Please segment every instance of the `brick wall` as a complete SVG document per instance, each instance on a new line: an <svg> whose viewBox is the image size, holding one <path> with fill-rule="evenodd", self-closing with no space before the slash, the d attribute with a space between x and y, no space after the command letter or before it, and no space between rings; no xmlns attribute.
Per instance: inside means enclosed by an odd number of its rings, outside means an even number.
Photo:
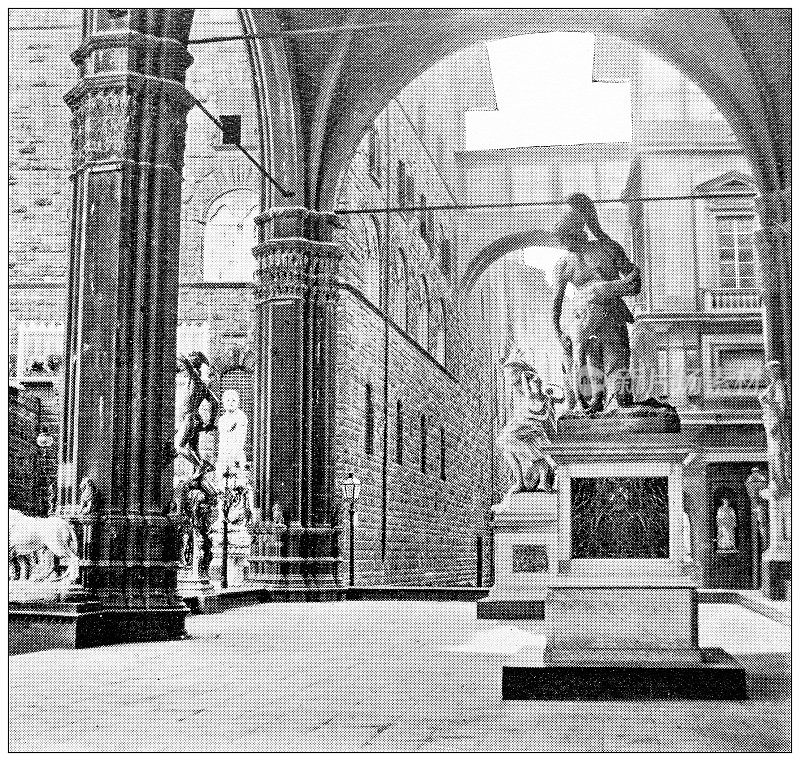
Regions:
<svg viewBox="0 0 800 761"><path fill-rule="evenodd" d="M42 470L36 438L41 424L41 405L37 397L10 385L9 395L9 508L20 510L28 515L40 514L43 508L42 493Z"/></svg>

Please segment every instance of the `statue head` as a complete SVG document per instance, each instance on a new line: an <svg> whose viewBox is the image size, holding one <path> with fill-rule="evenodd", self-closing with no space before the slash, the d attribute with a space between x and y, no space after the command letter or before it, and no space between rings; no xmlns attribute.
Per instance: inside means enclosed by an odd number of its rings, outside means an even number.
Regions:
<svg viewBox="0 0 800 761"><path fill-rule="evenodd" d="M553 231L559 245L567 250L571 250L577 246L582 246L588 243L589 239L585 231L586 220L583 214L574 208L569 208Z"/></svg>
<svg viewBox="0 0 800 761"><path fill-rule="evenodd" d="M230 389L223 392L221 400L223 408L226 412L233 412L240 408L240 395L236 390Z"/></svg>
<svg viewBox="0 0 800 761"><path fill-rule="evenodd" d="M515 348L509 354L502 366L504 375L506 381L512 384L519 382L523 375L532 375L538 378L535 368L532 365L525 357L523 353L519 348Z"/></svg>
<svg viewBox="0 0 800 761"><path fill-rule="evenodd" d="M191 351L187 356L187 358L191 364L195 369L200 370L203 366L203 365L207 366L210 364L208 359L204 353L199 351Z"/></svg>

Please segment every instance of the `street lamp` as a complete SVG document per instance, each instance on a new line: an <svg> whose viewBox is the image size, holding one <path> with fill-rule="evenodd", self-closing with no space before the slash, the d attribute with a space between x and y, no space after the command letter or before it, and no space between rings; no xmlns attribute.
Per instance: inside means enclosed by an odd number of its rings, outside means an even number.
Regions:
<svg viewBox="0 0 800 761"><path fill-rule="evenodd" d="M50 456L50 450L54 443L54 437L50 434L47 426L42 426L37 436L36 443L38 448L36 464L35 489L38 494L37 513L45 516L55 509L55 485L49 476L47 461Z"/></svg>
<svg viewBox="0 0 800 761"><path fill-rule="evenodd" d="M343 499L349 504L349 526L350 532L349 555L349 585L353 588L355 577L355 556L354 529L356 520L355 511L355 504L360 494L361 482L353 473L350 473L347 479L342 482L341 486Z"/></svg>

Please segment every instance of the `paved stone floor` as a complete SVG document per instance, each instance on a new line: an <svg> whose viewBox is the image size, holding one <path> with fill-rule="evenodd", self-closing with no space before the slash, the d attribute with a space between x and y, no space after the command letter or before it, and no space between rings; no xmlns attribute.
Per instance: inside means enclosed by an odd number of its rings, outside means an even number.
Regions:
<svg viewBox="0 0 800 761"><path fill-rule="evenodd" d="M701 645L725 647L747 667L751 700L738 702L555 702L501 701L500 692L501 663L508 655L538 657L543 643L541 622L476 621L474 602L343 602L335 603L273 603L188 619L189 640L113 646L80 651L47 651L10 658L10 751L245 751L306 750L331 751L523 751L777 751L789 748L788 628L735 605L701 605Z"/></svg>

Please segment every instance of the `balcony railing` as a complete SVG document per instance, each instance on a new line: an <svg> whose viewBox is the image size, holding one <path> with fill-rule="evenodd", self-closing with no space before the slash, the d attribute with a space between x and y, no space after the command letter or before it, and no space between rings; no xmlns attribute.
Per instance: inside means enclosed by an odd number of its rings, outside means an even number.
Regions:
<svg viewBox="0 0 800 761"><path fill-rule="evenodd" d="M737 289L706 289L704 296L704 307L706 312L746 312L759 311L761 307L761 291L756 289L735 288Z"/></svg>

